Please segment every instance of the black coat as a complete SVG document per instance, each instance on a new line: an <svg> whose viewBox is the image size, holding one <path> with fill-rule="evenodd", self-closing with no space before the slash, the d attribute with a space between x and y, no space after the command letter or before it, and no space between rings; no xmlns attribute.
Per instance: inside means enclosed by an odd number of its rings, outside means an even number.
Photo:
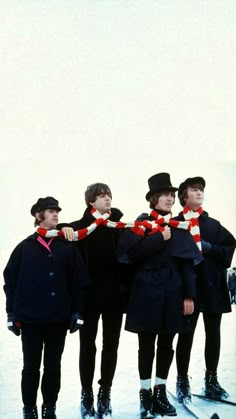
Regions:
<svg viewBox="0 0 236 419"><path fill-rule="evenodd" d="M82 258L76 250L73 244L62 238L57 237L50 243L51 253L37 241L38 234L35 233L24 240L15 248L4 270L4 277L5 283L4 288L6 295L6 307L7 313L13 313L17 321L24 323L68 323L72 313L77 312L83 313L86 301L88 282L87 270Z"/></svg>
<svg viewBox="0 0 236 419"><path fill-rule="evenodd" d="M117 261L117 245L120 234L120 230L100 225L90 234L85 238L76 242L77 247L79 248L88 268L90 280L90 288L88 302L88 310L102 311L105 307L109 308L114 307L125 311L128 290L125 282L123 278L122 268ZM60 229L65 226L71 226L75 231L87 227L95 221L95 218L90 214L91 208L87 208L84 213L83 217L79 220L66 224L59 224L58 227ZM112 207L111 212L110 221L119 221L123 215L121 211Z"/></svg>
<svg viewBox="0 0 236 419"><path fill-rule="evenodd" d="M213 246L209 253L203 253L204 262L196 268L197 278L197 306L198 310L209 313L222 313L231 311L230 299L227 284L227 276L226 270L230 267L235 247L235 239L229 231L220 224L220 222L208 216L208 212L204 212L198 217L201 239L207 241ZM180 220L184 219L182 211L176 219Z"/></svg>
<svg viewBox="0 0 236 419"><path fill-rule="evenodd" d="M189 232L181 229L171 228L171 240L164 241L163 235L159 232L149 235L147 230L144 237L139 236L128 229L121 237L119 245L119 259L124 261L126 260L135 265L136 269L134 276L132 289L127 312L126 329L133 332L164 333L173 333L184 330L184 326L186 318L182 315L183 305L183 298L195 298L195 276L193 266L193 258L197 264L201 259L200 254ZM142 214L137 220L147 219L154 220L148 214Z"/></svg>

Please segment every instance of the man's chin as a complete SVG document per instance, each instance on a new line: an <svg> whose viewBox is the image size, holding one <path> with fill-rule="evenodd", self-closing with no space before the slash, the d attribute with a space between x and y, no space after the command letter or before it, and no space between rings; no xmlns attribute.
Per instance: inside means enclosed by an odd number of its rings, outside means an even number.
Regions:
<svg viewBox="0 0 236 419"><path fill-rule="evenodd" d="M47 228L51 230L53 229L56 229L56 227L58 223L55 224L50 226Z"/></svg>

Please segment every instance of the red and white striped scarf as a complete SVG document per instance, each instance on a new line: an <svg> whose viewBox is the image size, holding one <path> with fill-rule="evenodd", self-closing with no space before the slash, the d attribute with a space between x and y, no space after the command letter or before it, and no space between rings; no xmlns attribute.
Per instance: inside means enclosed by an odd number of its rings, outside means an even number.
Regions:
<svg viewBox="0 0 236 419"><path fill-rule="evenodd" d="M102 214L97 210L93 208L90 213L95 219L95 221L87 227L74 231L74 236L73 241L77 241L82 239L86 237L94 231L99 225L103 225L110 228L124 229L125 228L139 228L143 223L138 221L132 222L127 222L127 223L119 221L116 222L109 220L111 214L110 210L104 214ZM40 235L44 237L48 237L64 236L63 231L54 229L48 230L38 227L35 231Z"/></svg>
<svg viewBox="0 0 236 419"><path fill-rule="evenodd" d="M202 207L200 207L195 211L191 210L189 207L185 206L183 209L183 215L185 219L185 220L189 220L191 223L191 225L190 232L194 240L197 245L200 252L202 253L201 239L200 232L198 217L203 213L203 211Z"/></svg>
<svg viewBox="0 0 236 419"><path fill-rule="evenodd" d="M172 218L172 214L171 212L165 215L162 215L157 212L158 211L152 210L149 215L155 219L152 221L148 220L144 220L143 223L143 227L151 230L150 234L152 234L158 231L162 232L166 228L161 225L165 224L169 225L169 226L190 231L191 226L191 222L189 221L183 221L173 220Z"/></svg>
<svg viewBox="0 0 236 419"><path fill-rule="evenodd" d="M147 220L130 222L123 222L119 221L115 222L108 220L111 214L110 210L104 214L102 214L98 211L96 209L92 209L90 213L96 219L93 223L87 227L76 231L74 231L74 236L73 241L77 241L82 239L86 237L94 231L99 225L103 225L110 228L122 229L129 228L134 232L139 235L143 236L146 229L151 230L150 234L158 231L162 231L165 229L160 224L167 224L177 228L181 228L186 230L190 230L190 221L177 221L171 219L172 215L171 213L164 216L162 216L153 210L150 214L156 220L152 221ZM59 236L64 236L64 232L56 229L51 230L47 230L37 226L36 232L41 236L49 238Z"/></svg>

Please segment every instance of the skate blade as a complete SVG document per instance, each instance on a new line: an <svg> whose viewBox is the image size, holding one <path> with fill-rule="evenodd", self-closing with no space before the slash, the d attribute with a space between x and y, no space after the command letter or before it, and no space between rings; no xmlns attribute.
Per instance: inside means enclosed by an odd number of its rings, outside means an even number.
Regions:
<svg viewBox="0 0 236 419"><path fill-rule="evenodd" d="M191 403L192 402L190 397L186 397L184 398L183 399L182 404L187 405Z"/></svg>
<svg viewBox="0 0 236 419"><path fill-rule="evenodd" d="M154 418L155 416L153 414L149 413L148 415L143 418L147 419Z"/></svg>

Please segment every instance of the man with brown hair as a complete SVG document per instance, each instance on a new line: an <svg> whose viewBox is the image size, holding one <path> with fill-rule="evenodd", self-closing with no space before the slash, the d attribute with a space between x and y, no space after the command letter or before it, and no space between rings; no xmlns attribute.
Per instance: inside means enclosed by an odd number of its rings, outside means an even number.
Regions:
<svg viewBox="0 0 236 419"><path fill-rule="evenodd" d="M93 232L83 239L77 242L77 246L80 250L88 268L91 285L89 293L88 304L85 315L85 323L80 332L80 346L79 365L81 384L81 414L83 418L95 417L93 382L95 368L96 350L96 339L99 319L102 318L103 338L101 360L98 398L97 403L97 412L99 417L107 417L112 413L111 402L111 389L117 361L117 355L124 308L124 298L121 274L119 270L116 254L117 243L120 234L118 229L108 227L102 223ZM65 237L72 240L74 231L88 227L98 218L104 217L113 222L119 221L123 215L119 209L111 208L112 194L108 185L103 183L95 183L88 186L85 192L85 200L87 207L82 218L69 224L60 224L59 228L63 230Z"/></svg>
<svg viewBox="0 0 236 419"><path fill-rule="evenodd" d="M214 399L219 399L227 396L227 393L220 385L217 378L217 370L220 354L220 329L222 313L226 313L231 311L231 309L225 273L231 262L235 248L235 239L232 234L221 225L219 221L210 217L202 208L204 196L205 180L201 177L195 177L193 178L188 178L180 184L178 194L180 203L183 207L183 210L176 219L181 220L190 220L192 225L191 229L191 233L204 259L202 263L196 267L197 283L197 294L194 313L191 317L192 327L192 332L179 334L176 351L177 373L178 371L176 391L178 399L181 403L186 399L191 399L191 395L188 374L189 363L194 334L200 311L203 313L203 318L206 338L205 343L205 362L206 366L205 381L205 396Z"/></svg>

